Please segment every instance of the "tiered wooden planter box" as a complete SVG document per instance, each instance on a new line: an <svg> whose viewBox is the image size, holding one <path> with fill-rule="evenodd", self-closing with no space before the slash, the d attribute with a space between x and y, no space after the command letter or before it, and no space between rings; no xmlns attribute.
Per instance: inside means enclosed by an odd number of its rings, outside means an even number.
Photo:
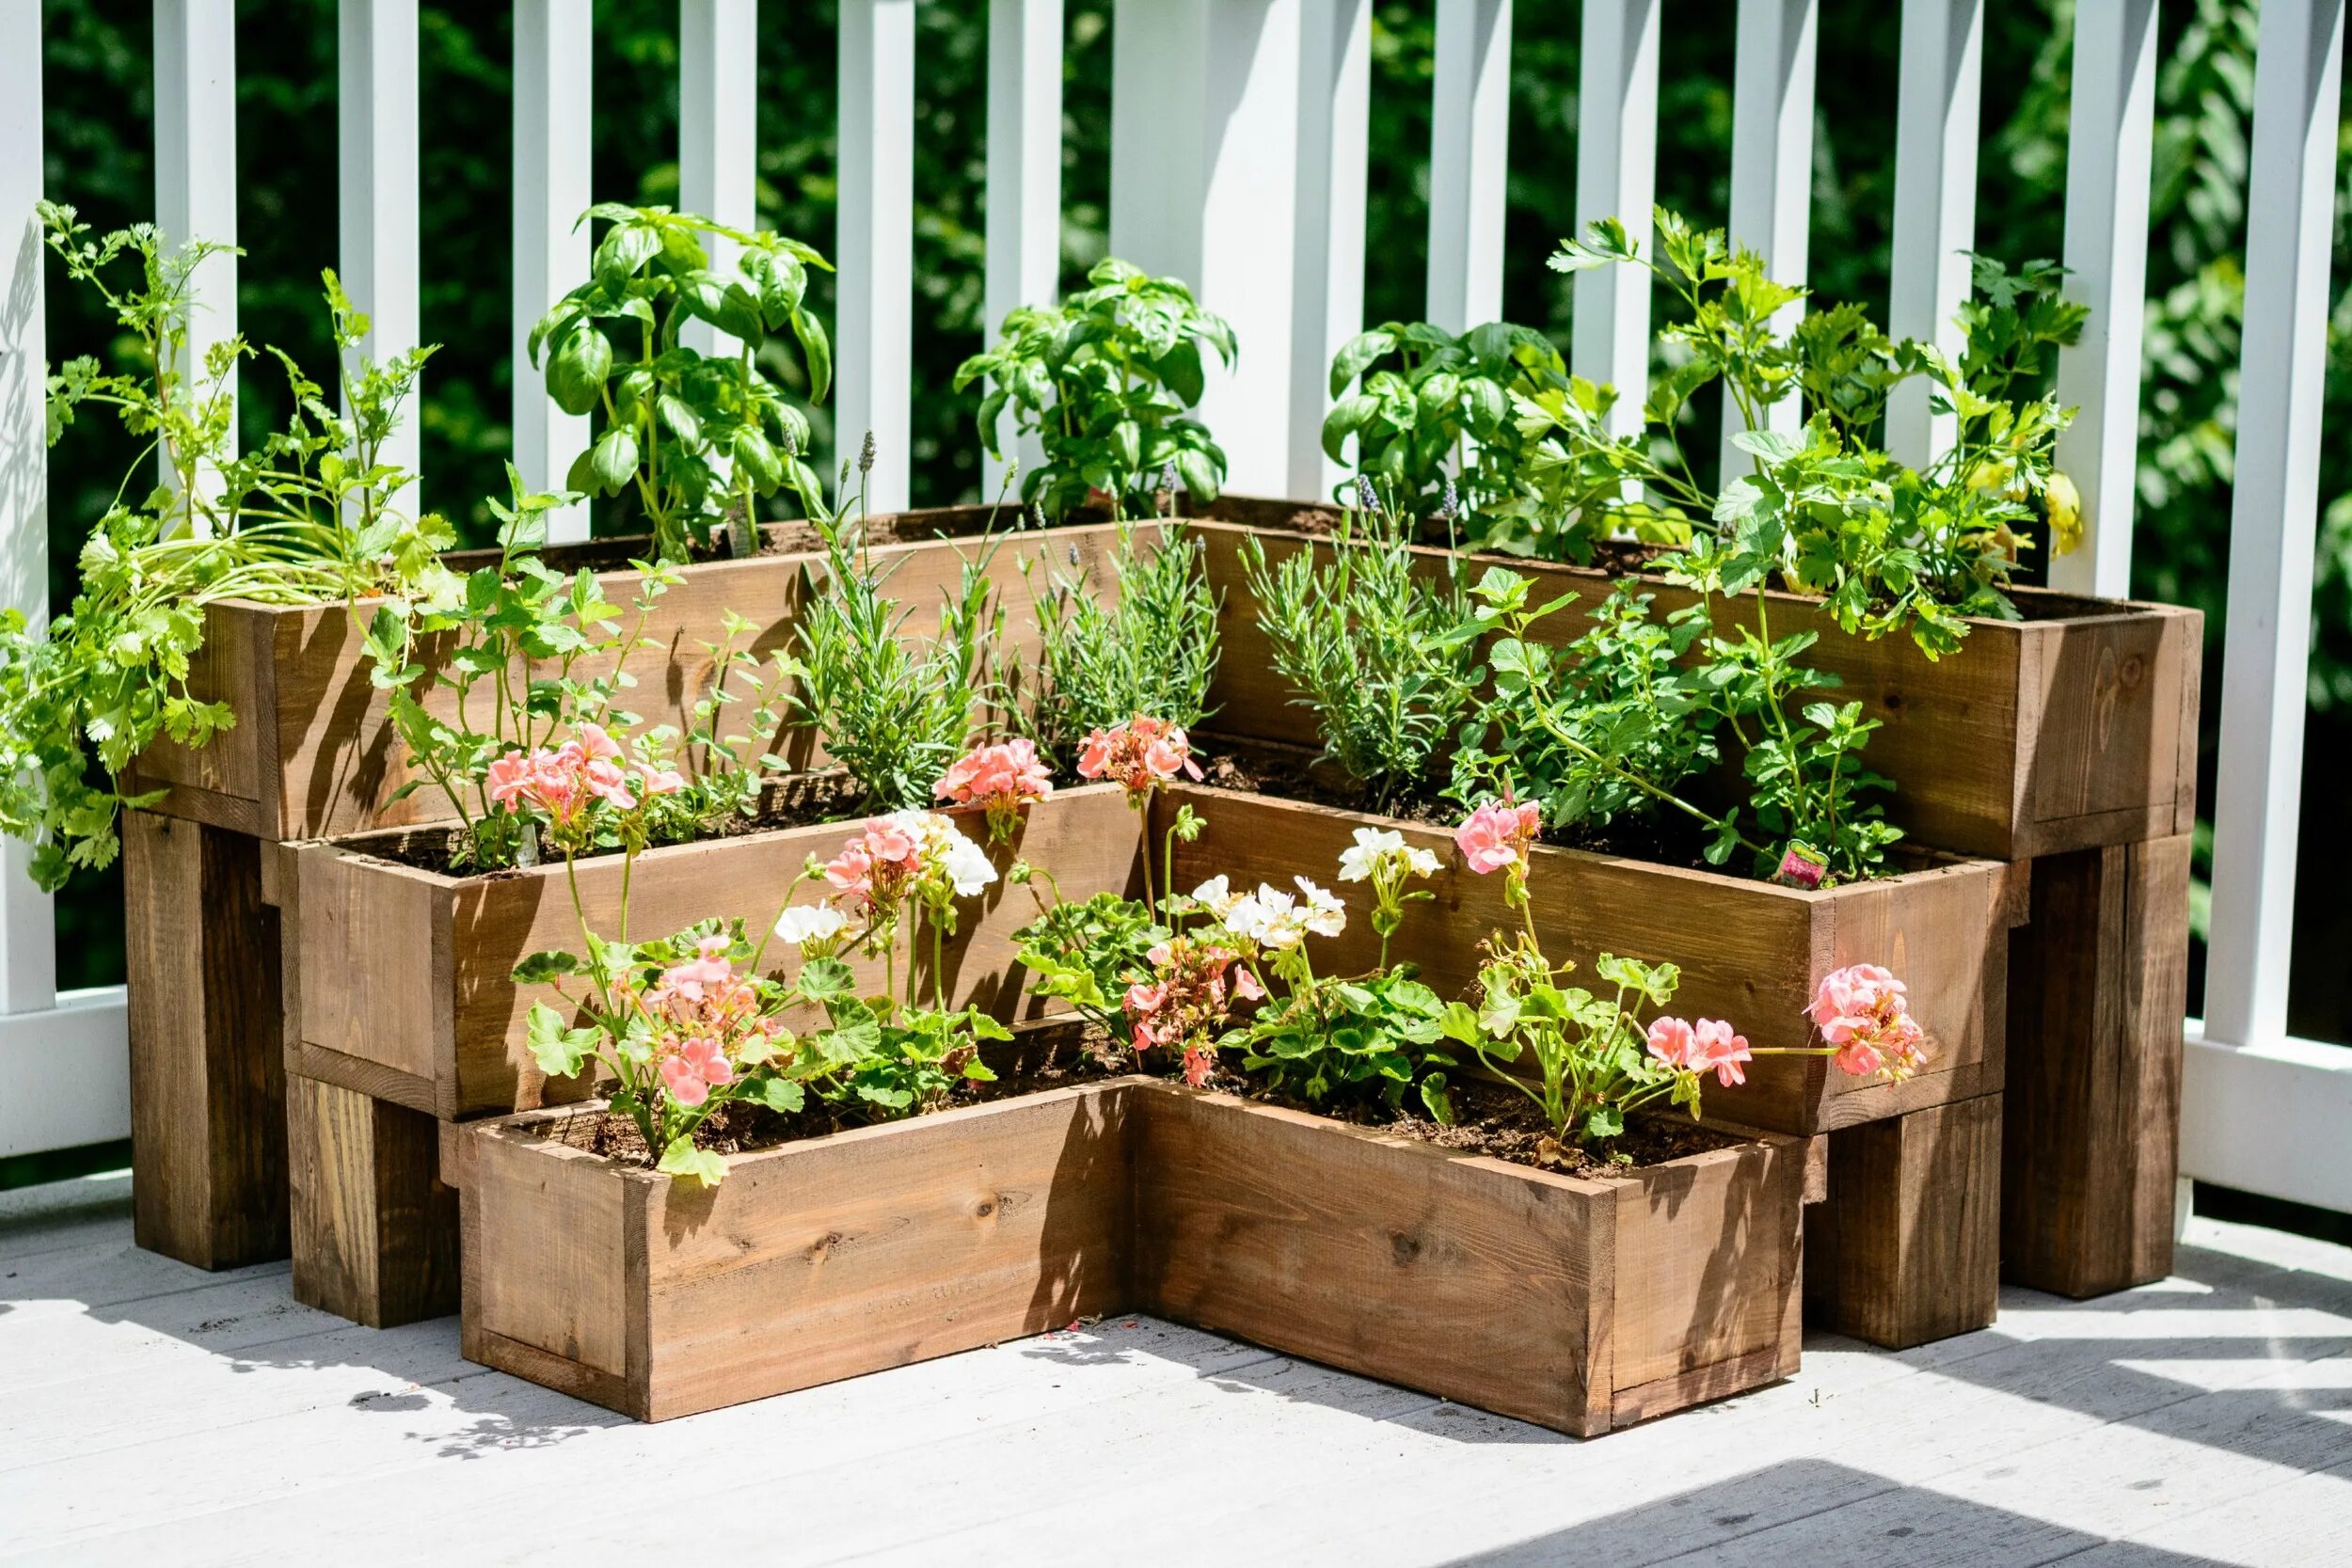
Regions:
<svg viewBox="0 0 2352 1568"><path fill-rule="evenodd" d="M292 1121L296 1216L329 1216L298 1275L334 1278L373 1322L446 1303L447 1268L399 1264L419 1214L447 1217L449 1195L391 1173L430 1169L441 1117L528 1104L530 1079L506 1053L516 1009L497 997L510 954L430 977L451 992L424 1006L416 977L365 976L309 935L310 911L280 926L324 862L295 841L372 831L430 810L423 793L393 806L392 742L359 652L359 626L342 606L292 611L217 605L197 691L231 702L241 724L200 753L160 748L142 761L139 787L170 786L160 810L129 824L135 1122L140 1243L215 1267L285 1250L285 1187L270 1133ZM1893 1169L1924 1191L1937 1170L1998 1140L2001 1034L2008 1032L2011 1189L2004 1249L2026 1281L2087 1293L2162 1273L2168 1259L2187 847L2193 803L2198 619L2189 611L2026 594L2025 623L1978 623L1962 655L1931 666L1902 638L1867 644L1829 631L1807 658L1838 673L1884 727L1872 740L1872 766L1897 780L1894 814L1919 845L2035 863L2031 896L2039 928L2025 933L2005 1018L1996 976L1959 1013L1922 995L1920 1013L1941 1031L1936 1072L1899 1090L1757 1075L1756 1093L1838 1131L1832 1165ZM793 551L691 567L652 625L631 705L672 722L700 689L722 610L754 620L763 650L787 639L813 556ZM1809 979L1820 944L1906 967L1858 936L1915 895L1851 889L1833 919L1745 887L1761 925L1698 927L1720 953L1663 952L1692 970L1692 991L1758 1034L1764 997L1798 983L1783 942L1803 942ZM1234 554L1241 531L1327 523L1329 509L1235 500L1198 526L1225 604L1216 732L1295 741L1307 727L1270 667ZM420 904L451 922L446 943L410 947L405 961L473 949L468 920L492 920L489 896L421 891L395 866L323 892L358 920L398 919L414 943ZM1008 543L992 566L1025 644L1017 560L1042 550L1065 572L1101 563L1114 531L1086 524ZM970 539L881 546L921 629ZM307 999L304 973L384 990L396 1022L375 1046L366 1014ZM877 520L876 537L974 528L983 509ZM1772 630L1782 635L1820 616L1805 600L1775 596ZM1551 581L1599 596L1599 574L1513 562ZM2025 907L2022 874L1993 900L2010 918ZM1600 919L1596 939L1635 948L1625 923ZM1947 868L1917 885L1969 882ZM1833 1253L1816 1221L1817 1265Z"/></svg>
<svg viewBox="0 0 2352 1568"><path fill-rule="evenodd" d="M1565 1178L1148 1079L1128 1078L967 1108L734 1157L723 1183L707 1191L585 1152L563 1140L587 1110L553 1109L469 1126L455 1174L463 1191L465 1354L646 1420L684 1415L1035 1333L1094 1313L1150 1311L1584 1436L1789 1376L1798 1362L1798 1229L1812 1152L1804 1140L1770 1135L1600 1180Z"/></svg>
<svg viewBox="0 0 2352 1568"><path fill-rule="evenodd" d="M543 1078L523 1045L527 1011L553 991L513 982L513 966L534 950L580 947L579 927L561 862L526 871L458 878L417 869L369 852L400 832L298 846L283 904L295 959L287 966L287 1063L299 1087L327 1102L320 1120L335 1126L334 1105L356 1117L360 1099L446 1124L586 1096L593 1085ZM298 1117L294 1136L294 1291L298 1299L380 1326L454 1309L454 1199L435 1179L439 1134L413 1119L389 1134L422 1161L370 1160L364 1138L321 1139L314 1148ZM707 917L742 915L755 927L773 916L812 853L829 859L851 826L834 822L645 851L630 879L631 932L662 935ZM995 853L1001 866L1018 853L1052 866L1072 898L1138 882L1136 823L1116 785L1073 788L1030 807L1021 838ZM950 1006L978 1005L1007 1022L1040 1016L1043 1001L1028 993L1010 933L1037 913L1029 890L999 883L960 909L961 927L946 946L943 968ZM578 890L591 925L602 935L617 931L623 860L612 854L579 863ZM863 962L860 983L880 990L881 964ZM931 975L927 951L916 966L928 990Z"/></svg>

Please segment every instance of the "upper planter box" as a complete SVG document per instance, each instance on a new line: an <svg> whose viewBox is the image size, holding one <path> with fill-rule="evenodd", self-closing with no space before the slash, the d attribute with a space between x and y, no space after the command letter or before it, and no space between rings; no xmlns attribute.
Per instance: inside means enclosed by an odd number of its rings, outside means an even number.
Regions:
<svg viewBox="0 0 2352 1568"><path fill-rule="evenodd" d="M562 861L522 870L458 877L418 868L380 854L405 835L389 832L295 848L284 927L299 942L298 959L285 966L291 1070L452 1120L581 1097L586 1085L547 1081L524 1046L527 1013L550 989L516 984L510 972L529 953L580 947L580 935ZM831 857L853 825L830 822L651 849L638 856L629 891L631 930L640 938L668 934L707 918L744 917L756 934L812 856ZM1081 899L1105 890L1126 893L1139 879L1137 825L1117 785L1086 785L1029 806L1019 838L991 852L1001 869L1017 854L1053 867L1067 896ZM1011 932L1036 917L1030 890L999 882L959 905L959 929L944 950L945 986L950 1006L978 1005L1008 1022L1043 1012L1044 999L1029 995ZM617 853L580 861L578 893L593 928L615 936L625 862ZM881 989L880 960L857 960L862 986ZM976 812L965 824L976 838L982 834ZM918 970L930 982L928 941Z"/></svg>
<svg viewBox="0 0 2352 1568"><path fill-rule="evenodd" d="M228 600L207 607L205 644L190 673L191 695L230 704L237 724L197 750L160 740L140 756L125 790L170 789L155 811L277 842L331 837L430 821L444 814L434 791L390 799L410 778L389 721L387 700L372 684L363 642L373 601L285 609ZM766 530L763 555L690 565L646 621L645 640L625 666L638 680L625 702L648 722L688 726L692 704L707 692L725 611L740 614L757 628L752 646L760 654L787 645L806 597L808 572L825 569L822 546L808 525L787 523ZM1018 514L982 506L912 512L871 518L866 533L893 596L910 609L910 632L936 632L943 592L952 593L993 515L1009 526ZM988 568L1008 607L1009 647L1019 654L1034 650L1038 639L1019 562L1047 549L1050 567L1066 576L1089 573L1109 592L1117 585L1104 566L1118 540L1116 526L1081 522L1005 543ZM612 603L628 606L637 580L627 562L647 541L619 539L548 549L544 558L558 569L597 568ZM1236 524L1279 528L1299 512L1288 503L1232 500L1213 510ZM487 551L451 557L460 571L494 562ZM426 705L449 718L449 692L436 689Z"/></svg>
<svg viewBox="0 0 2352 1568"><path fill-rule="evenodd" d="M1820 635L1804 659L1843 680L1842 693L1884 725L1869 738L1867 763L1895 782L1888 813L1915 844L2009 861L2188 832L2194 826L2201 613L2175 607L2085 598L2026 588L2014 593L2022 621L1974 620L1959 653L1931 662L1906 634L1870 641L1841 632L1817 599L1774 592L1766 602L1774 637L1810 629ZM1212 728L1248 738L1295 742L1304 722L1257 626L1239 551L1243 528L1205 522L1209 576L1227 596ZM1535 603L1572 592L1589 608L1608 591L1605 572L1491 558L1536 580ZM1694 592L1651 578L1661 615L1694 602ZM1575 610L1538 624L1546 636L1565 643L1584 628ZM1755 625L1754 595L1736 601L1740 621ZM1441 571L1445 551L1422 550L1429 572ZM1268 543L1270 563L1298 546Z"/></svg>

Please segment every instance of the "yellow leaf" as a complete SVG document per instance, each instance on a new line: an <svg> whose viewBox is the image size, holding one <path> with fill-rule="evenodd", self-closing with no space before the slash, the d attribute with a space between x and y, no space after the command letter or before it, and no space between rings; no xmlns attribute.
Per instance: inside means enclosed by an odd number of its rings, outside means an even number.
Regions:
<svg viewBox="0 0 2352 1568"><path fill-rule="evenodd" d="M2075 483L2064 473L2053 470L2048 480L2044 496L2045 511L2053 531L2054 554L2064 555L2072 552L2082 544L2081 498Z"/></svg>

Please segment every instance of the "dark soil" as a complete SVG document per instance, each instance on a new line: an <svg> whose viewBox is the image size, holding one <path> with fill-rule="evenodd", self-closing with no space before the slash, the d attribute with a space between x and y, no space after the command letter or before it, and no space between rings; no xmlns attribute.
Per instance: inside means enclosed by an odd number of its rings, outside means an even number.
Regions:
<svg viewBox="0 0 2352 1568"><path fill-rule="evenodd" d="M755 816L729 816L712 823L692 838L663 841L669 843L702 842L786 828L856 819L866 810L863 790L847 772L831 770L792 775L770 786ZM367 839L362 847L367 855L425 871L452 875L468 874L452 863L460 838L456 831L445 826ZM504 869L479 874L490 878L516 874ZM561 858L549 852L542 858L550 862Z"/></svg>
<svg viewBox="0 0 2352 1568"><path fill-rule="evenodd" d="M1133 1056L1113 1047L1100 1028L1072 1022L1022 1029L1011 1042L992 1044L983 1054L997 1079L962 1082L940 1110L981 1104L1076 1085L1134 1070ZM715 1112L697 1129L696 1148L730 1156L826 1136L889 1118L862 1115L855 1105L831 1105L811 1095L801 1113L787 1115L745 1102L729 1102ZM624 1114L607 1113L550 1120L540 1127L543 1135L628 1164L653 1164L635 1122Z"/></svg>
<svg viewBox="0 0 2352 1568"><path fill-rule="evenodd" d="M1204 764L1205 783L1213 786L1357 812L1373 813L1450 831L1467 814L1461 804L1438 798L1436 791L1384 803L1319 752L1211 735L1204 738L1217 747L1217 755ZM1622 819L1605 828L1546 832L1542 843L1672 866L1716 870L1704 861L1705 833L1679 813L1662 812L1658 820Z"/></svg>

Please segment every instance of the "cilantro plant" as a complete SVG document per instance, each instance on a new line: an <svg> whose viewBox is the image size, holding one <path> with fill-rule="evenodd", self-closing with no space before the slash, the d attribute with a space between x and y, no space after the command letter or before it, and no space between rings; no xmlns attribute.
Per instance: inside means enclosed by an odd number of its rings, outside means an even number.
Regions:
<svg viewBox="0 0 2352 1568"><path fill-rule="evenodd" d="M681 561L730 515L753 519L757 500L789 485L811 516L826 516L821 482L803 458L810 449L810 422L772 377L785 367L782 344L787 334L799 346L811 403L823 401L831 377L832 351L822 325L804 306L808 268L832 269L817 250L772 231L745 231L666 208L598 203L580 219L611 223L593 254L590 278L563 296L532 328L526 346L552 399L568 413L593 416L595 439L566 478L568 490L603 497L631 491L641 505L661 560ZM682 341L680 328L698 320L734 340L731 351L706 356ZM713 268L705 241L723 237L737 248L731 271Z"/></svg>
<svg viewBox="0 0 2352 1568"><path fill-rule="evenodd" d="M1325 559L1311 546L1300 546L1274 565L1255 534L1243 540L1244 564L1275 669L1298 691L1293 702L1312 710L1326 755L1363 786L1375 805L1387 807L1417 795L1435 774L1445 744L1467 711L1480 679L1472 613L1459 582L1422 572L1403 524L1365 481L1355 487L1359 504L1345 512Z"/></svg>
<svg viewBox="0 0 2352 1568"><path fill-rule="evenodd" d="M118 812L161 798L121 793L120 775L158 738L199 747L237 721L226 705L193 693L189 673L204 641L204 606L229 597L277 605L318 604L391 589L432 590L443 577L436 556L454 536L439 516L405 515L398 499L414 478L382 458L431 349L373 362L361 353L370 329L330 271L322 275L324 298L339 362L341 413L287 354L268 349L289 378L294 407L287 425L250 452L240 450L233 426L235 376L255 349L237 336L193 356L189 330L195 269L228 247L199 241L175 248L150 224L94 237L70 206L40 205L46 242L72 282L100 297L129 345L127 368L112 372L84 356L48 374L48 440L54 445L85 411L111 409L136 445L117 499L92 526L79 560L81 584L71 609L44 626L14 610L0 612L0 829L35 843L30 873L44 889L60 887L76 868L103 868L119 853ZM168 482L151 483L159 457Z"/></svg>
<svg viewBox="0 0 2352 1568"><path fill-rule="evenodd" d="M1375 482L1404 513L1443 534L1443 542L1475 549L1579 561L1589 558L1592 539L1579 518L1542 512L1525 474L1532 443L1512 419L1513 396L1536 397L1567 386L1566 368L1557 349L1535 329L1498 322L1481 325L1457 337L1426 323L1389 323L1357 336L1340 349L1330 369L1330 393L1335 402L1322 427L1323 448L1334 462L1347 463L1351 438L1355 476Z"/></svg>
<svg viewBox="0 0 2352 1568"><path fill-rule="evenodd" d="M1023 474L1021 499L1057 518L1102 497L1120 515L1139 515L1151 510L1151 480L1170 465L1196 503L1213 501L1223 489L1226 459L1203 424L1185 416L1204 393L1207 353L1230 366L1235 358L1233 333L1224 319L1200 308L1186 285L1112 259L1099 262L1089 272L1089 286L1056 308L1024 307L1008 314L995 347L963 361L952 384L959 392L984 377L990 385L977 412L978 434L987 451L1001 460L999 418L1009 409L1015 433L1038 436L1045 462Z"/></svg>
<svg viewBox="0 0 2352 1568"><path fill-rule="evenodd" d="M1086 735L1141 712L1160 716L1190 730L1207 714L1207 690L1216 667L1219 599L1206 582L1200 543L1173 519L1153 524L1148 536L1123 525L1110 564L1107 596L1089 579L1057 571L1050 564L1055 547L1050 542L1023 562L1041 639L1033 690L1015 707L1016 721L1050 757L1068 762Z"/></svg>

